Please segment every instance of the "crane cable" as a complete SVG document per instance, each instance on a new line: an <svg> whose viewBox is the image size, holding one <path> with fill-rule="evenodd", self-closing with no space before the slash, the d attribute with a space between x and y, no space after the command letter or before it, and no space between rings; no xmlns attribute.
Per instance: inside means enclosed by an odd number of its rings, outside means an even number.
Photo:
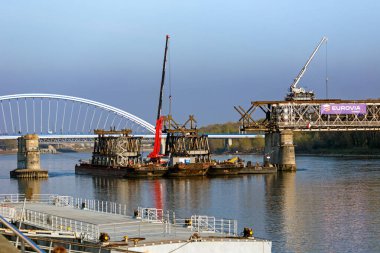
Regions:
<svg viewBox="0 0 380 253"><path fill-rule="evenodd" d="M169 47L168 52L168 67L169 71L168 71L169 73L168 78L169 94L169 113L167 114L171 115L172 111L172 95L171 78L171 61L170 56L171 58L171 51Z"/></svg>
<svg viewBox="0 0 380 253"><path fill-rule="evenodd" d="M328 46L328 40L326 40L325 45L325 51L326 49L325 54L325 76L326 80L325 78L326 92L326 99L330 98L328 96L328 49L327 44Z"/></svg>

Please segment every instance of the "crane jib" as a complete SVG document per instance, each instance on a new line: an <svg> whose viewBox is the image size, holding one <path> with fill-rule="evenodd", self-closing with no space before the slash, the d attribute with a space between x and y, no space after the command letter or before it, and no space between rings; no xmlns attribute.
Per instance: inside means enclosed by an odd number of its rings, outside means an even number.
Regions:
<svg viewBox="0 0 380 253"><path fill-rule="evenodd" d="M306 63L299 73L297 77L295 78L293 84L292 82L291 88L296 88L298 83L306 71L307 68L310 63L321 46L324 42L327 42L327 37L323 37L317 46L314 50L310 57L308 59Z"/></svg>
<svg viewBox="0 0 380 253"><path fill-rule="evenodd" d="M170 37L169 35L166 35L166 39L165 48L163 64L162 74L160 90L159 100L157 116L157 119L158 121L161 115L162 104L163 90L165 79L166 62L167 60L168 42Z"/></svg>

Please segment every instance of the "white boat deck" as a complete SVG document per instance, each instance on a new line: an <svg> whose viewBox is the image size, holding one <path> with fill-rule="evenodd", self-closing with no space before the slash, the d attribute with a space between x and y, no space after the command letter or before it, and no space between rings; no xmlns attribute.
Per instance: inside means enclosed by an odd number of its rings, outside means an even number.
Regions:
<svg viewBox="0 0 380 253"><path fill-rule="evenodd" d="M242 238L237 236L237 222L233 220L218 219L214 217L194 215L186 219L180 219L173 213L154 208L139 208L137 217L126 216L126 208L114 203L105 203L93 200L86 200L78 199L68 196L49 195L45 196L45 200L33 199L24 203L21 196L4 197L0 195L0 214L10 220L22 221L26 225L32 228L69 233L83 241L98 242L101 234L106 233L110 236L110 243L122 249L132 250L136 252L167 252L173 250L180 252L193 252L202 253L202 249L208 248L208 252L222 252L223 248L230 248L232 252L270 252L272 242L265 240L250 238ZM128 245L122 243L126 235L128 239ZM78 208L83 203L87 208ZM189 251L182 251L185 249L193 249ZM258 251L250 249L263 249ZM212 251L216 248L220 251ZM178 251L179 247L184 249Z"/></svg>
<svg viewBox="0 0 380 253"><path fill-rule="evenodd" d="M112 241L121 241L126 235L130 238L145 238L144 241L159 241L172 239L176 240L181 239L187 239L195 233L204 235L225 236L233 237L237 235L237 224L236 220L218 219L214 217L194 215L188 218L183 219L176 217L174 212L165 212L161 209L151 208L138 208L138 216L134 217L126 215L126 208L115 203L78 199L69 196L47 195L44 200L38 199L34 199L23 203L22 198L13 196L0 198L0 212L6 217L11 220L20 220L21 216L24 224L37 228L46 230L72 232L86 241L97 241L102 233L107 233L110 237ZM83 204L86 208L78 208ZM25 204L24 213L22 210Z"/></svg>

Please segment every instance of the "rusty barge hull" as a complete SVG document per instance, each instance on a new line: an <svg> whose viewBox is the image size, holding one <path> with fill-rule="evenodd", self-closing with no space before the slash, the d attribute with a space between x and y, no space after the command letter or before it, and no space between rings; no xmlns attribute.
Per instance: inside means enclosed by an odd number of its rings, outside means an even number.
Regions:
<svg viewBox="0 0 380 253"><path fill-rule="evenodd" d="M204 163L200 163L180 164L176 164L172 166L170 166L166 176L171 177L186 177L201 176L205 176L207 172L211 165L211 163L206 162Z"/></svg>
<svg viewBox="0 0 380 253"><path fill-rule="evenodd" d="M240 171L244 168L244 165L226 164L219 164L211 166L207 172L207 175L210 176L215 176L234 175L238 175Z"/></svg>
<svg viewBox="0 0 380 253"><path fill-rule="evenodd" d="M99 166L88 164L81 164L75 166L75 174L82 175L102 176L106 177L123 178L127 173L127 169L125 168L117 167L113 167Z"/></svg>
<svg viewBox="0 0 380 253"><path fill-rule="evenodd" d="M238 174L270 174L278 172L276 167L271 167L253 166L247 166L249 167L245 167L241 170L240 170Z"/></svg>

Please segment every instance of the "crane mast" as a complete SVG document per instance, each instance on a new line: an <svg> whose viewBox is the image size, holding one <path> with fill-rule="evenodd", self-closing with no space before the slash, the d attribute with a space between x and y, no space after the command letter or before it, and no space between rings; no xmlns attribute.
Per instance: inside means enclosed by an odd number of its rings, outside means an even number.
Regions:
<svg viewBox="0 0 380 253"><path fill-rule="evenodd" d="M154 161L155 161L159 162L162 155L160 154L161 144L161 136L162 130L163 116L161 116L162 105L163 89L165 81L165 74L167 58L168 44L170 36L166 34L166 39L164 55L162 73L159 99L157 117L156 122L155 135L154 146L153 151L147 156L150 158Z"/></svg>
<svg viewBox="0 0 380 253"><path fill-rule="evenodd" d="M312 91L305 91L305 89L301 87L297 87L298 84L301 79L306 71L309 64L310 64L314 57L317 52L323 43L327 42L327 37L323 37L308 59L306 63L301 70L297 76L294 80L290 87L289 92L285 98L285 100L289 101L290 100L310 100L314 99L314 92Z"/></svg>
<svg viewBox="0 0 380 253"><path fill-rule="evenodd" d="M159 102L158 107L157 120L161 117L162 101L163 93L163 89L165 80L166 66L167 58L168 44L170 36L168 35L166 35L166 39L164 55L163 65L162 72L161 82L160 89Z"/></svg>

